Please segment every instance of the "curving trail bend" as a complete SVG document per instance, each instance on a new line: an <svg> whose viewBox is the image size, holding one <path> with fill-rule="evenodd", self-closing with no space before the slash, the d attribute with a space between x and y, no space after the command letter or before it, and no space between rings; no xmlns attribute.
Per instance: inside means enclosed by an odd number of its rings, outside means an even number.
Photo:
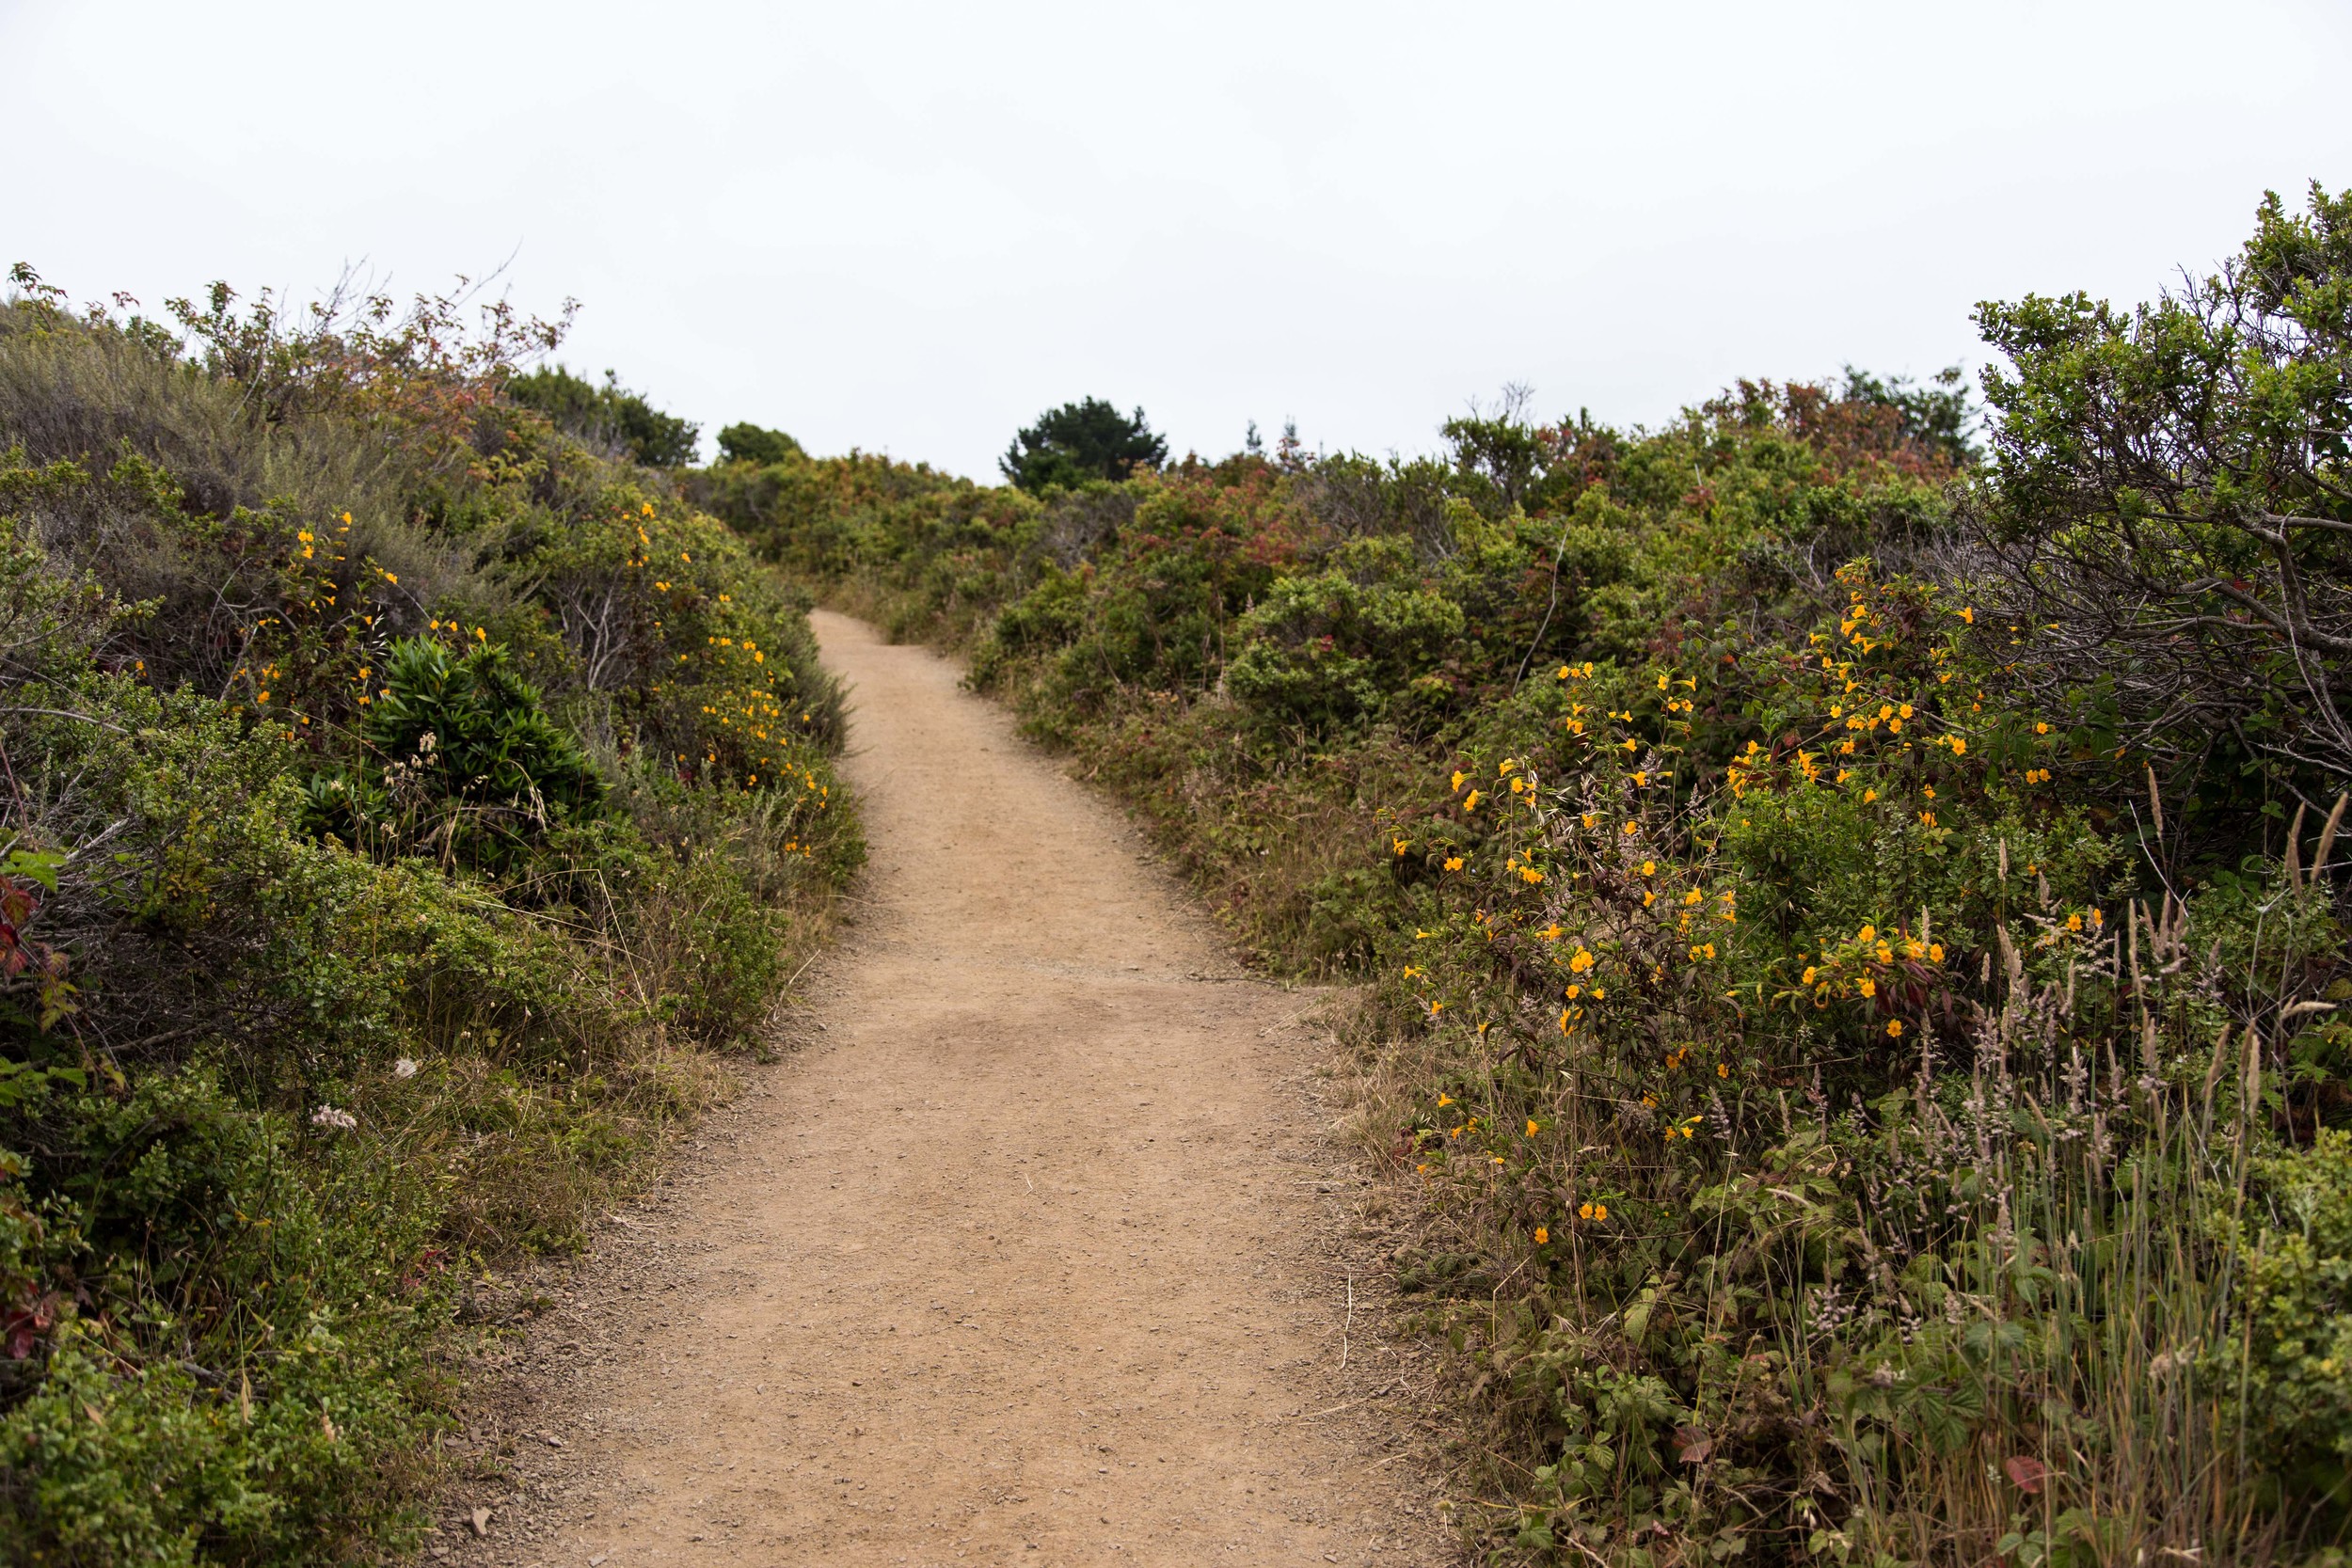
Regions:
<svg viewBox="0 0 2352 1568"><path fill-rule="evenodd" d="M852 687L855 750L847 769L865 798L874 858L849 942L827 964L806 1044L761 1073L702 1164L601 1246L580 1296L532 1335L527 1396L504 1435L515 1481L477 1541L461 1504L435 1557L632 1568L640 1564L1445 1564L1458 1560L1408 1441L1413 1370L1368 1315L1361 1264L1349 1317L1344 1259L1326 1243L1359 1180L1319 1137L1309 1069L1325 1058L1309 993L1279 990L1237 973L1213 925L1139 855L1125 824L1019 739L1003 711L959 689L957 668L925 650L883 644L860 622L818 612L824 657Z"/></svg>

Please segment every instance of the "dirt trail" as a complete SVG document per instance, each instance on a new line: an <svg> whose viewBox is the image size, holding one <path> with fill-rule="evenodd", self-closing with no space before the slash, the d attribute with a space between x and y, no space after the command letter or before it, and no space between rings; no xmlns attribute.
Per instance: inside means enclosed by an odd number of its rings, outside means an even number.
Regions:
<svg viewBox="0 0 2352 1568"><path fill-rule="evenodd" d="M503 1441L517 1490L495 1497L487 1540L464 1539L458 1556L518 1563L1003 1564L1444 1563L1456 1560L1417 1466L1407 1366L1359 1301L1350 1320L1344 1259L1316 1240L1348 1225L1345 1159L1316 1138L1306 1071L1322 1054L1306 1016L1317 1000L1243 976L1200 912L1139 858L1126 825L1017 737L1002 711L960 690L955 667L922 649L884 645L861 623L819 613L824 657L852 687L855 748L846 768L865 797L874 857L854 934L829 966L807 1044L770 1069L708 1142L719 1148L642 1220L617 1219L580 1292L533 1336Z"/></svg>

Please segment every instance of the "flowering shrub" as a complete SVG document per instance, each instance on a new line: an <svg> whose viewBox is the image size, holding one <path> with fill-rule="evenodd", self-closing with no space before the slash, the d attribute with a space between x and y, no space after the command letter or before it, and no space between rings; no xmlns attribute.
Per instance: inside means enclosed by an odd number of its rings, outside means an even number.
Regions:
<svg viewBox="0 0 2352 1568"><path fill-rule="evenodd" d="M670 1127L717 1091L720 1050L755 1039L862 851L854 812L831 769L842 711L800 610L721 524L689 507L660 477L596 456L501 394L525 331L499 309L470 340L445 300L394 322L387 306L292 332L271 304L240 317L224 291L184 313L185 341L150 324L78 316L32 285L0 317L0 1560L88 1562L312 1562L412 1545L450 1405L447 1338L455 1307L486 1269L519 1253L570 1247Z"/></svg>
<svg viewBox="0 0 2352 1568"><path fill-rule="evenodd" d="M823 592L975 654L975 675L1122 794L1266 962L1367 976L1373 999L1357 1025L1365 1147L1422 1195L1398 1276L1458 1367L1466 1528L1494 1560L1643 1565L1731 1560L2042 1563L2294 1557L2344 1539L2342 1210L2352 1048L2334 774L2198 728L2169 664L2106 682L2098 615L2027 617L2099 576L2060 555L2137 517L2133 499L2067 492L2086 526L2037 536L2030 502L2065 444L2075 335L2003 393L2039 423L1994 432L1998 466L1976 472L1958 394L1850 375L1844 388L1744 384L1653 434L1474 419L1448 426L1449 457L1383 465L1284 452L1184 465L1091 497L1016 504L1009 528L952 533L996 503L917 469L798 458L730 478L721 507ZM2280 665L2233 670L2265 713L2301 701L2310 678ZM2028 583L1982 541L1984 517L2044 545ZM2169 632L2132 600L2125 641L2143 655ZM2302 523L2295 568L2328 572L2323 527ZM807 499L790 518L746 502L761 486ZM2268 637L2252 610L2197 644ZM2299 321L2337 295L2297 283ZM2012 491L2012 451L2044 466Z"/></svg>

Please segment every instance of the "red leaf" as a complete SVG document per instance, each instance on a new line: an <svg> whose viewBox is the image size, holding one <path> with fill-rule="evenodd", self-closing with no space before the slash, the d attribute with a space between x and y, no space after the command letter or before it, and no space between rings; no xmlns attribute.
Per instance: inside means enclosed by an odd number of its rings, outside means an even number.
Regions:
<svg viewBox="0 0 2352 1568"><path fill-rule="evenodd" d="M2031 1495L2040 1493L2049 1471L2038 1458L2018 1454L2006 1460L2003 1467L2009 1478L2025 1493Z"/></svg>

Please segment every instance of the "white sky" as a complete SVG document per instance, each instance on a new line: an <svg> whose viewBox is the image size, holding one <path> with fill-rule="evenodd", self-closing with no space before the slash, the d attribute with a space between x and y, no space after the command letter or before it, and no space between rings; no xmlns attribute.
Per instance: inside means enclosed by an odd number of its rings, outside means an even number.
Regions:
<svg viewBox="0 0 2352 1568"><path fill-rule="evenodd" d="M1289 414L1311 443L1378 452L1430 449L1438 421L1512 380L1536 388L1536 412L1655 422L1740 375L1824 376L1845 362L1917 375L1975 356L1974 301L2076 289L2134 300L2235 248L2264 187L2352 186L2352 7L2336 4L187 4L0 3L0 126L17 166L0 207L0 265L24 259L81 299L126 289L151 306L215 279L313 292L359 261L411 293L505 261L518 304L584 303L565 360L593 375L605 368L710 431L736 418L785 428L820 452L865 447L987 478L1015 426L1083 394L1143 406L1178 451L1231 451L1254 416L1270 439Z"/></svg>

